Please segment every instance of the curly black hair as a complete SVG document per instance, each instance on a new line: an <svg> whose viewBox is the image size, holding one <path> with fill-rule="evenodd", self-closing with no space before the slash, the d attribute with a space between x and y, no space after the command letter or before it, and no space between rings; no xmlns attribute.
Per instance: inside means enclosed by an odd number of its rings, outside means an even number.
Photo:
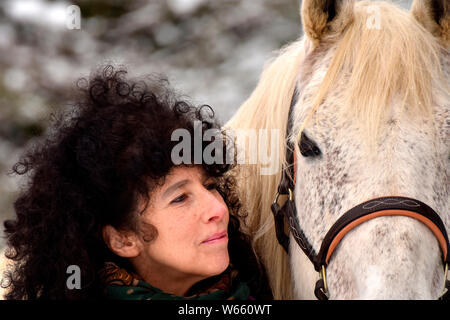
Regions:
<svg viewBox="0 0 450 320"><path fill-rule="evenodd" d="M77 83L79 95L69 112L62 112L54 118L53 126L47 137L28 150L13 168L15 174L28 175L27 184L14 204L16 218L4 222L8 248L6 256L16 262L14 269L6 274L7 299L100 299L101 293L98 272L107 260L129 268L126 259L114 255L106 246L101 234L102 226L111 225L119 229L137 230L135 222L137 199L150 199L153 189L163 182L164 178L175 165L172 161L171 150L179 142L171 140L171 134L175 129L184 128L193 134L195 122L200 121L203 131L214 128L220 129L211 107L204 105L197 108L179 98L169 88L166 80L149 76L135 80L128 79L126 68L108 65L95 72L88 78L80 79ZM257 291L264 287L259 284L265 277L251 247L248 236L241 230L241 223L245 217L238 197L234 178L229 173L233 165L224 163L201 164L207 174L218 179L218 189L230 211L229 235L230 262L239 270L243 279L255 278L254 287ZM75 264L82 270L82 290L69 290L67 286L67 267ZM230 141L222 131L224 142L223 156Z"/></svg>

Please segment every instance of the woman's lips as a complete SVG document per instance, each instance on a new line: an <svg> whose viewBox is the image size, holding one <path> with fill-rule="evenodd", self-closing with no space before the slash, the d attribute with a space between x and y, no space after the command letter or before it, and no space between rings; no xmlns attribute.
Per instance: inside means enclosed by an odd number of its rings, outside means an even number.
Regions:
<svg viewBox="0 0 450 320"><path fill-rule="evenodd" d="M225 232L216 233L212 235L202 242L202 244L211 244L220 242L224 241L228 239L226 230Z"/></svg>

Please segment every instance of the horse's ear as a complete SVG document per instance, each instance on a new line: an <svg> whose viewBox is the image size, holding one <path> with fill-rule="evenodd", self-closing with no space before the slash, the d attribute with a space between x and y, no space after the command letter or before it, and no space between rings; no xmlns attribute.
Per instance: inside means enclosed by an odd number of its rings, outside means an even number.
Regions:
<svg viewBox="0 0 450 320"><path fill-rule="evenodd" d="M353 18L354 0L303 0L301 10L301 14L304 32L314 42L318 43L326 35L340 32L351 22Z"/></svg>
<svg viewBox="0 0 450 320"><path fill-rule="evenodd" d="M450 0L415 0L412 6L411 11L413 15L416 19L420 23L428 30L433 34L442 40L442 42L448 46L450 43Z"/></svg>

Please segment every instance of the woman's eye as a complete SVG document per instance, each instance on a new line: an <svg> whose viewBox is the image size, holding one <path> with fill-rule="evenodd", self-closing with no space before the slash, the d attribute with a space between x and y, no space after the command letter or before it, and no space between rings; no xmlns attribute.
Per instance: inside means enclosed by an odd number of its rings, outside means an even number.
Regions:
<svg viewBox="0 0 450 320"><path fill-rule="evenodd" d="M184 194L183 194L179 196L178 197L171 201L171 203L179 203L183 202L186 198L187 196Z"/></svg>

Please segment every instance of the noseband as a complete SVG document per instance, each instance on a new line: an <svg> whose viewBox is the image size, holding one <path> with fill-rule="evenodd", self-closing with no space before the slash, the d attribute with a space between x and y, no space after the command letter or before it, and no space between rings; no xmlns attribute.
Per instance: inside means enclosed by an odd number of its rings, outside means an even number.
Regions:
<svg viewBox="0 0 450 320"><path fill-rule="evenodd" d="M442 253L443 260L445 289L441 299L450 299L450 282L447 277L450 260L448 251L450 247L447 233L444 225L438 214L429 206L419 200L398 196L381 197L369 200L354 207L346 212L334 223L325 236L317 254L300 227L294 197L295 180L297 167L296 160L295 146L288 142L286 155L287 167L283 168L282 176L275 199L271 207L275 222L277 240L289 255L290 238L285 232L285 220L287 220L289 230L296 242L312 263L319 274L319 279L316 283L314 293L319 300L327 300L329 296L326 274L326 269L334 251L342 239L348 232L366 221L383 216L406 216L418 220L426 225L431 230L438 240ZM289 112L287 131L286 137L288 137L293 124L293 110L296 103L297 89L295 89ZM288 195L287 201L281 207L278 202L280 195Z"/></svg>

